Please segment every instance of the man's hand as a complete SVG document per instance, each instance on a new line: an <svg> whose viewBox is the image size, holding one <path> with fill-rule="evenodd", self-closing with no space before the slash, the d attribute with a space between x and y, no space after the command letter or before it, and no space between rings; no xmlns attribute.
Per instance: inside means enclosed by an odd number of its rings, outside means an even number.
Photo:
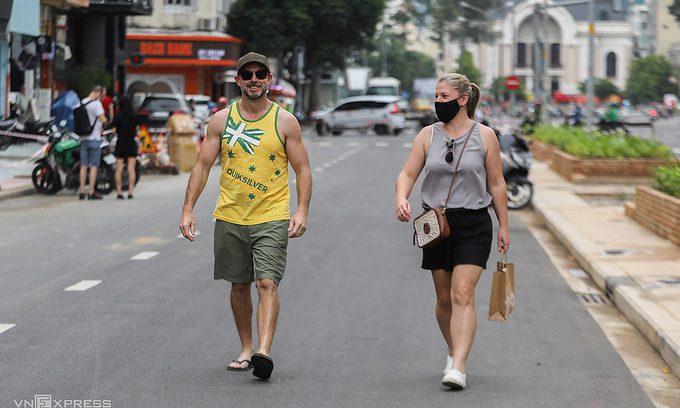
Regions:
<svg viewBox="0 0 680 408"><path fill-rule="evenodd" d="M196 228L195 230L196 223L193 211L183 211L182 214L181 221L179 227L181 232L184 237L190 241L194 241L196 234Z"/></svg>
<svg viewBox="0 0 680 408"><path fill-rule="evenodd" d="M306 225L306 217L298 212L296 212L291 219L289 224L288 231L288 238L294 238L301 237L305 232L307 228Z"/></svg>

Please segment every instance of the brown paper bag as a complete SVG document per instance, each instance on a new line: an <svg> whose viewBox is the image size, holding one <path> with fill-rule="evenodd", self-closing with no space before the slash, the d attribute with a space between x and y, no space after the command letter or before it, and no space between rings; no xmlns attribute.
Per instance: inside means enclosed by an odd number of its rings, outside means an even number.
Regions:
<svg viewBox="0 0 680 408"><path fill-rule="evenodd" d="M506 254L502 254L501 259L497 264L497 269L493 275L492 286L489 306L488 319L494 321L507 321L515 306L514 283L514 263L508 263Z"/></svg>

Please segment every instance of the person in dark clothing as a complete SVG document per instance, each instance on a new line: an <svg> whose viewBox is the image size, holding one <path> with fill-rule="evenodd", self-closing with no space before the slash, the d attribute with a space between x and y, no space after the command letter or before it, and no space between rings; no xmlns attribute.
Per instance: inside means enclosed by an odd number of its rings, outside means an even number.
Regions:
<svg viewBox="0 0 680 408"><path fill-rule="evenodd" d="M132 99L124 94L119 101L119 109L112 122L112 126L117 134L117 141L114 154L117 159L115 177L116 190L118 199L124 199L122 192L122 173L125 160L127 161L128 177L129 175L128 199L132 199L136 176L135 169L138 150L137 141L137 129L140 122L132 107Z"/></svg>

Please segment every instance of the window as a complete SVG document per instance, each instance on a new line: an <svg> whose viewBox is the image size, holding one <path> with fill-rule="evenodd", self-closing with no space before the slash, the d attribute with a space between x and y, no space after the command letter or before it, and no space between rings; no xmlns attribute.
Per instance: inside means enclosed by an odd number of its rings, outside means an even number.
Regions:
<svg viewBox="0 0 680 408"><path fill-rule="evenodd" d="M519 67L527 67L527 64L526 43L518 43L517 46L517 57L516 66Z"/></svg>
<svg viewBox="0 0 680 408"><path fill-rule="evenodd" d="M164 0L164 5L173 6L184 6L188 7L192 6L192 0Z"/></svg>
<svg viewBox="0 0 680 408"><path fill-rule="evenodd" d="M551 77L551 86L550 84L551 90L551 94L555 93L555 92L559 91L559 78L557 77Z"/></svg>
<svg viewBox="0 0 680 408"><path fill-rule="evenodd" d="M191 11L195 9L195 4L197 0L163 0L165 11L173 12L182 12Z"/></svg>
<svg viewBox="0 0 680 408"><path fill-rule="evenodd" d="M560 54L560 44L558 43L554 43L550 45L550 67L553 68L557 68L561 67Z"/></svg>
<svg viewBox="0 0 680 408"><path fill-rule="evenodd" d="M616 77L617 65L617 58L615 52L611 52L607 54L606 59L606 74L607 78L614 78Z"/></svg>

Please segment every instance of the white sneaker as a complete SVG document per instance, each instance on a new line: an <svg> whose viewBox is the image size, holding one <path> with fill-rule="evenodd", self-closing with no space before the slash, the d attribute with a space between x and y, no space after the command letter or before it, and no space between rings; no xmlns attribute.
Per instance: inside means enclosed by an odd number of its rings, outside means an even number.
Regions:
<svg viewBox="0 0 680 408"><path fill-rule="evenodd" d="M442 379L442 384L445 386L450 388L454 390L463 390L466 386L466 374L463 373L456 369L449 369L446 373Z"/></svg>
<svg viewBox="0 0 680 408"><path fill-rule="evenodd" d="M451 356L447 356L446 363L446 365L443 371L443 375L446 375L449 370L450 370L453 363L453 357Z"/></svg>

